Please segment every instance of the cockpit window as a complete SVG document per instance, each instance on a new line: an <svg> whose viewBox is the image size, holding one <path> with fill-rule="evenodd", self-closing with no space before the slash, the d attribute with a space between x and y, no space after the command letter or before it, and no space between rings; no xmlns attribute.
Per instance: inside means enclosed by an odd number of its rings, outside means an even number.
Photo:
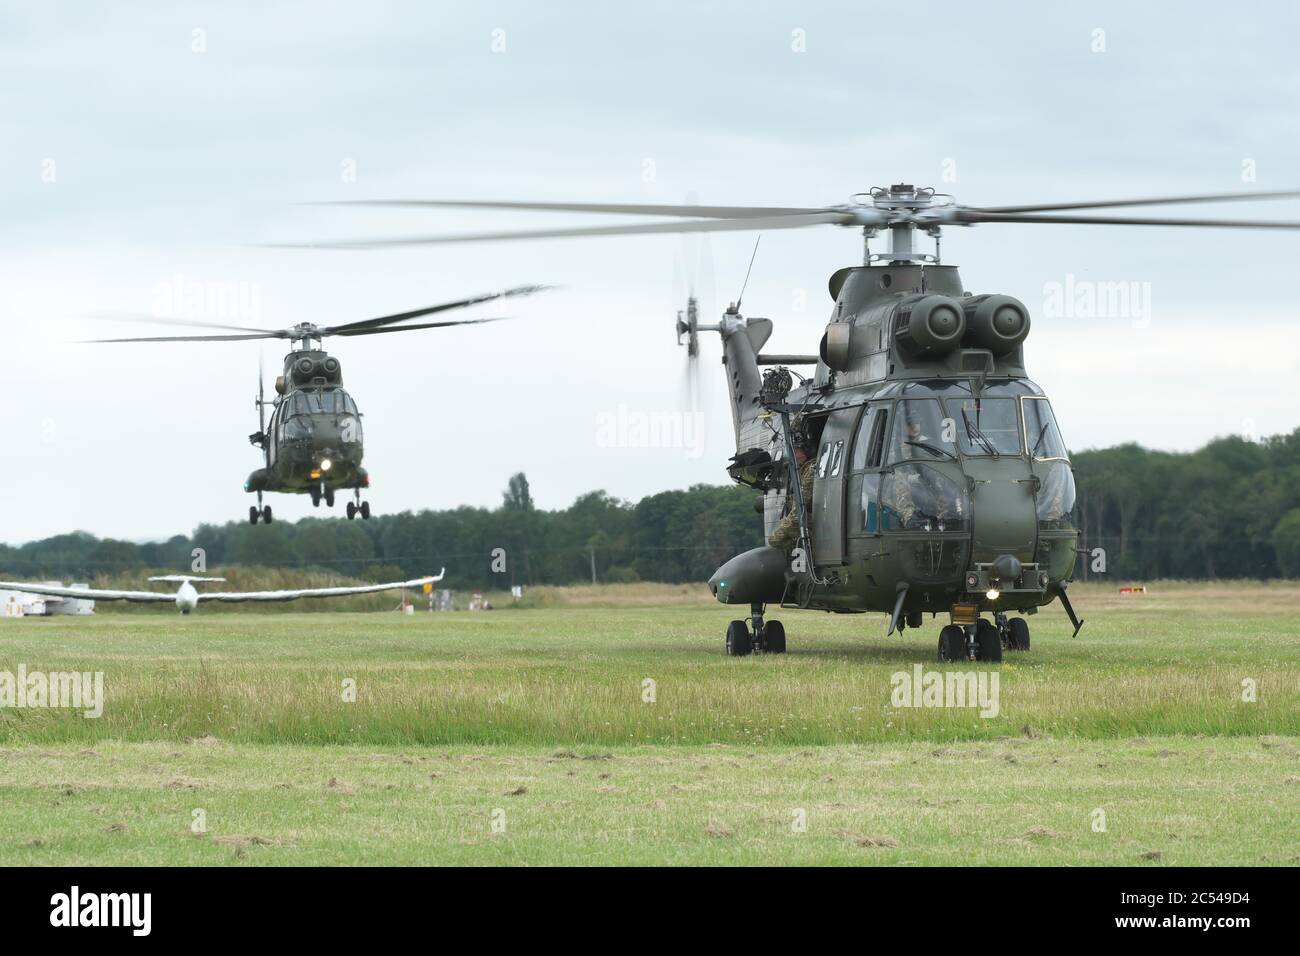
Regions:
<svg viewBox="0 0 1300 956"><path fill-rule="evenodd" d="M937 399L909 399L898 402L894 430L888 458L889 462L952 460L957 457L954 439L958 429L952 420L945 420L940 404Z"/></svg>
<svg viewBox="0 0 1300 956"><path fill-rule="evenodd" d="M293 414L357 414L356 405L348 394L340 388L319 390L304 390L295 392Z"/></svg>
<svg viewBox="0 0 1300 956"><path fill-rule="evenodd" d="M973 398L961 400L949 399L947 405L950 416L953 420L960 445L964 454L975 456L1004 455L1017 455L1021 453L1021 431L1016 398L990 398L986 397L978 403Z"/></svg>
<svg viewBox="0 0 1300 956"><path fill-rule="evenodd" d="M1049 402L1043 398L1024 398L1023 403L1026 444L1032 457L1039 459L1068 459L1068 453L1058 428Z"/></svg>

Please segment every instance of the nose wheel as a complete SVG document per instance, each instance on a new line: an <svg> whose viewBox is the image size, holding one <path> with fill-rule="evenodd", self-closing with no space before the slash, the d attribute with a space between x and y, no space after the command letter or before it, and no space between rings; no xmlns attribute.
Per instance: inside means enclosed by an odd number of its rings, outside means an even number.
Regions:
<svg viewBox="0 0 1300 956"><path fill-rule="evenodd" d="M764 622L763 605L754 605L751 609L751 621L737 620L731 622L727 629L725 646L727 656L745 656L755 652L782 654L786 652L786 638L783 624L778 621Z"/></svg>
<svg viewBox="0 0 1300 956"><path fill-rule="evenodd" d="M259 491L258 496L258 505L249 507L249 523L255 526L260 520L269 525L272 521L273 516L271 507L268 505L263 506L261 493Z"/></svg>
<svg viewBox="0 0 1300 956"><path fill-rule="evenodd" d="M1005 637L1003 628L1006 624L1005 616L999 614L997 623L981 619L972 625L949 624L941 630L938 643L938 661L943 662L974 661L1001 663ZM1016 623L1024 625L1027 648L1027 626L1019 618Z"/></svg>

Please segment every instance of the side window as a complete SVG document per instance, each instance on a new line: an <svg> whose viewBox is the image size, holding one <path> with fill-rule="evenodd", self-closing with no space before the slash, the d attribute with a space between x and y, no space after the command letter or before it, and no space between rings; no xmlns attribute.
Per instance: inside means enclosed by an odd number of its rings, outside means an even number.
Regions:
<svg viewBox="0 0 1300 956"><path fill-rule="evenodd" d="M880 532L879 524L878 495L881 478L880 474L875 472L865 472L852 475L849 480L849 496L845 504L846 508L847 529L850 535L864 533L875 534Z"/></svg>
<svg viewBox="0 0 1300 956"><path fill-rule="evenodd" d="M890 418L887 407L878 410L872 429L866 464L867 468L879 468L882 462Z"/></svg>
<svg viewBox="0 0 1300 956"><path fill-rule="evenodd" d="M831 460L830 473L831 477L839 477L841 470L845 442L842 439L835 442L834 449L832 453Z"/></svg>
<svg viewBox="0 0 1300 956"><path fill-rule="evenodd" d="M850 471L857 472L865 469L873 423L879 412L879 408L867 408L861 415L854 438L852 452Z"/></svg>
<svg viewBox="0 0 1300 956"><path fill-rule="evenodd" d="M830 456L829 451L831 446L828 441L821 446L817 468L817 478L825 478L830 460Z"/></svg>

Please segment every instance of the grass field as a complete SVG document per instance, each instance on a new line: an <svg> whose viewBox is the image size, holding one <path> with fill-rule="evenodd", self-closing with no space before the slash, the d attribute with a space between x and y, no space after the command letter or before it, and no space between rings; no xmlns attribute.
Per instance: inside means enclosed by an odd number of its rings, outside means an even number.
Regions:
<svg viewBox="0 0 1300 956"><path fill-rule="evenodd" d="M107 703L99 720L67 710L0 709L0 863L945 863L1294 864L1300 861L1300 585L1157 585L1145 596L1119 597L1114 589L1079 585L1071 592L1088 625L1075 641L1059 607L1030 618L1035 648L996 667L934 665L937 625L884 640L883 616L783 612L791 653L779 657L724 658L721 637L730 614L699 589L647 585L531 592L529 609L405 617L393 614L139 615L0 621L0 671L103 671ZM891 676L919 662L935 670L998 671L1000 712L990 720L965 707L911 709L893 706Z"/></svg>

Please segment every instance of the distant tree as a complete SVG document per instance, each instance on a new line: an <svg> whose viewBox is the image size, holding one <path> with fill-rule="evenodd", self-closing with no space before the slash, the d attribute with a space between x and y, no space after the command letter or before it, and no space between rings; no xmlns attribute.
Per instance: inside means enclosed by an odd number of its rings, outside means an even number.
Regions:
<svg viewBox="0 0 1300 956"><path fill-rule="evenodd" d="M1280 572L1284 577L1293 578L1300 577L1300 508L1290 510L1278 523L1271 534L1271 543L1275 551Z"/></svg>

